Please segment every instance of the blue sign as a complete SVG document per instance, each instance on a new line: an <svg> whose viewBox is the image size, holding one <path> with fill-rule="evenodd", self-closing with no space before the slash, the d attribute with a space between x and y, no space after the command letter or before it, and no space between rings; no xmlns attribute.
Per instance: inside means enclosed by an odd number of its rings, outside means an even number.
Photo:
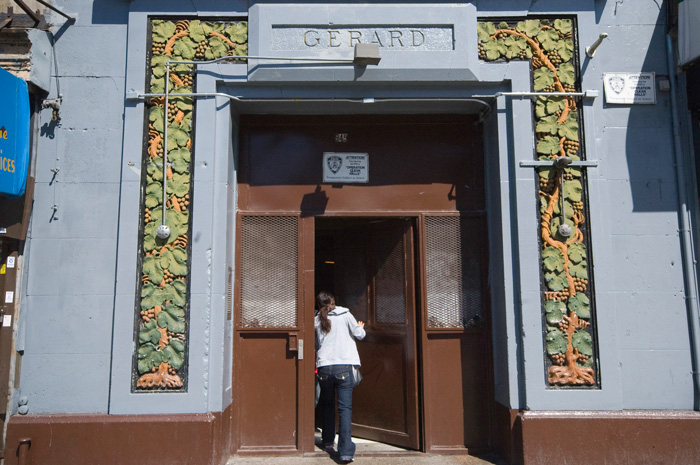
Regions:
<svg viewBox="0 0 700 465"><path fill-rule="evenodd" d="M21 196L25 190L29 156L30 122L30 112L28 88L25 81L0 68L0 194L6 194L12 196Z"/></svg>

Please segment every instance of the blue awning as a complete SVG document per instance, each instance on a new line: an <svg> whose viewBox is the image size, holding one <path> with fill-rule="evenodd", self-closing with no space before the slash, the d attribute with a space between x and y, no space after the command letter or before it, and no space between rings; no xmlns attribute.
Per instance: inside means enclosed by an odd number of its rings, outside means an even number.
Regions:
<svg viewBox="0 0 700 465"><path fill-rule="evenodd" d="M30 121L30 110L28 89L25 81L0 68L0 194L6 194L10 196L20 196L24 194L29 160Z"/></svg>

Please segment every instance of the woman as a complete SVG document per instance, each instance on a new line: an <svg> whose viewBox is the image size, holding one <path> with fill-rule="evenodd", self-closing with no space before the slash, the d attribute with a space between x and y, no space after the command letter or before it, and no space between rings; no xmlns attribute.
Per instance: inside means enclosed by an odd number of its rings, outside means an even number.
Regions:
<svg viewBox="0 0 700 465"><path fill-rule="evenodd" d="M326 451L333 452L335 433L335 396L337 390L339 419L338 444L338 452L341 461L348 463L353 461L356 446L351 439L352 394L354 382L352 371L352 365L361 365L354 338L360 340L365 337L364 323L356 320L347 308L336 306L334 298L330 293L323 291L317 295L318 311L315 321L318 378L321 389L319 404L322 410L322 440Z"/></svg>

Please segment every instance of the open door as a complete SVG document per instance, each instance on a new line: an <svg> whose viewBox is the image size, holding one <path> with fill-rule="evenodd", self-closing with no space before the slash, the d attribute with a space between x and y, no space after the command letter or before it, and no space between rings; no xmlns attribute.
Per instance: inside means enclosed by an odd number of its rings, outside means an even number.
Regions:
<svg viewBox="0 0 700 465"><path fill-rule="evenodd" d="M420 449L416 340L413 221L405 219L384 219L372 218L354 222L336 233L336 291L339 304L350 308L356 318L365 322L366 338L358 344L362 367L363 382L353 392L353 435L412 449Z"/></svg>

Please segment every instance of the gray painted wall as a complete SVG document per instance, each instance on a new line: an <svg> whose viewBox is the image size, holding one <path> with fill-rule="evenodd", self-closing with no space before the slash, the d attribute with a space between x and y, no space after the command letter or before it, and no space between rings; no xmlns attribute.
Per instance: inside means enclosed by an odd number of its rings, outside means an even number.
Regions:
<svg viewBox="0 0 700 465"><path fill-rule="evenodd" d="M379 6L341 9L318 6L282 6L260 2L250 6L250 54L266 52L265 29L277 21L308 24L309 17L342 19L351 13L358 22L388 24L446 20L454 16L468 41L454 65L427 52L417 61L384 49L382 63L358 77L348 66L335 71L283 66L253 72L245 65L209 65L199 77L198 92L221 91L243 96L319 96L464 97L531 88L528 63L487 64L476 61L475 17L519 17L528 14L577 14L583 89L599 90L601 96L584 104L586 153L600 165L589 170L589 199L602 386L600 390L545 390L534 170L518 166L519 161L533 159L532 112L530 101L498 97L484 126L491 238L491 287L493 296L496 397L506 406L543 410L624 409L689 409L693 407L690 355L678 229L669 95L657 92L657 105L613 106L603 102L602 72L655 71L659 80L668 74L664 47L665 11L655 1L611 2L568 0L514 1L477 1L471 5L430 7L430 17L413 18L408 7ZM247 2L133 1L71 1L55 4L68 14L78 14L77 24L66 26L59 15L54 16L59 81L63 98L60 126L50 124L51 111L43 111L36 169L37 185L28 250L28 275L24 283L22 327L24 338L20 394L29 398L29 413L188 413L220 410L231 402L231 324L225 318L226 277L233 260L236 124L238 107L221 98L197 100L196 153L188 393L130 393L140 192L140 163L143 139L143 101L125 101L125 90L144 91L147 16L169 14L209 17L244 17L249 13ZM584 50L603 32L610 34L592 60L584 58Z"/></svg>

